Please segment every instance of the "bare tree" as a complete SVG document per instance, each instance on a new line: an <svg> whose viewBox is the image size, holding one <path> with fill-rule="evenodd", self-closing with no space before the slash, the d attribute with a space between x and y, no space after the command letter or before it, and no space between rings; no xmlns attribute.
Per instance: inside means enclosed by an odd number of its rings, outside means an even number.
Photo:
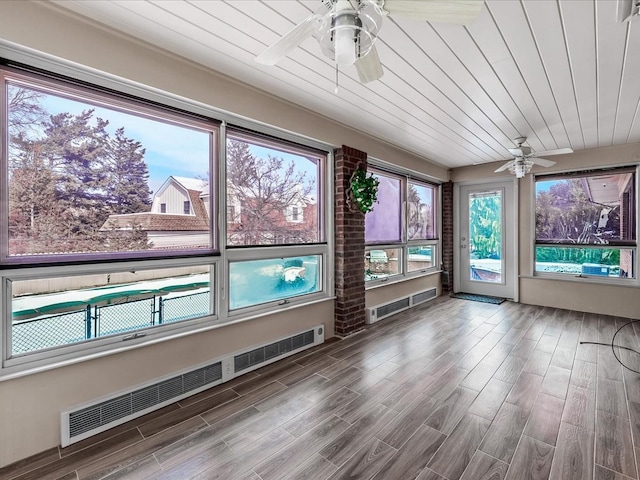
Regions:
<svg viewBox="0 0 640 480"><path fill-rule="evenodd" d="M9 136L14 137L19 135L26 136L38 129L37 128L47 117L47 113L42 107L40 101L44 95L37 91L20 87L9 85L8 90L8 116Z"/></svg>
<svg viewBox="0 0 640 480"><path fill-rule="evenodd" d="M227 144L227 195L229 204L237 204L241 206L240 222L227 219L228 225L227 241L231 245L262 245L278 243L306 243L317 241L317 218L309 210L303 222L286 221L287 215L293 215L293 208L304 208L311 203L309 196L315 186L315 179L310 179L305 172L298 169L293 161L286 164L284 159L269 154L266 158L261 158L251 153L249 146L245 141L229 140ZM316 209L314 205L308 210Z"/></svg>

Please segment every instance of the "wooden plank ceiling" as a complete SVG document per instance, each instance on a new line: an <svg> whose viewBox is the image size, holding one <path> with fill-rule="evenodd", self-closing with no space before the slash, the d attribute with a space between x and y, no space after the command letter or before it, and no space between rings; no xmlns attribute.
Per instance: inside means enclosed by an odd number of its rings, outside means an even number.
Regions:
<svg viewBox="0 0 640 480"><path fill-rule="evenodd" d="M340 71L340 90L335 94L335 64L322 55L318 43L311 37L274 67L259 65L253 58L318 8L321 0L192 0L188 1L156 0L53 0L61 11L71 11L187 58L422 156L450 168L509 159L514 137L525 136L534 151L571 147L574 151L640 141L640 15L625 23L617 22L617 0L487 0L478 19L468 27L424 22L405 18L386 17L376 45L386 74L379 81L361 85L353 66Z"/></svg>

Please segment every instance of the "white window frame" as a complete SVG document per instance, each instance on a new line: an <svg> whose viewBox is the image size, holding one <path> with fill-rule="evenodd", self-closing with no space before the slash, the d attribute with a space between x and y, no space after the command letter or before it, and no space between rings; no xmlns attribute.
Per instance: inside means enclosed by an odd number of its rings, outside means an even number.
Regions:
<svg viewBox="0 0 640 480"><path fill-rule="evenodd" d="M302 148L307 147L312 150L324 150L326 163L319 165L318 184L318 229L319 241L315 243L290 245L226 246L226 227L228 223L226 218L220 222L221 231L220 236L223 245L224 273L224 292L230 292L229 264L236 261L265 260L301 256L316 255L320 256L320 288L317 292L289 297L230 310L229 294L224 295L223 308L229 319L240 318L262 314L316 302L333 296L333 286L330 280L333 276L333 236L332 223L328 220L333 217L333 201L328 199L329 192L333 191L332 185L333 171L333 154L331 150L319 148L318 144L290 135L271 138L264 141L268 144L273 144L275 148L287 149L287 142L299 144ZM253 134L243 132L237 128L233 128L231 136L245 137L249 142ZM256 140L262 140L261 135L274 137L269 131L256 130ZM219 193L222 201L226 203L232 195L225 189ZM224 140L219 144L226 146L228 126L224 124L221 129ZM220 168L222 178L219 185L227 185L226 168ZM226 147L222 155L221 165L226 165ZM288 221L288 212L284 211L284 217ZM227 212L226 206L221 211ZM278 145L278 141L282 141L282 145ZM302 217L301 210L298 218Z"/></svg>
<svg viewBox="0 0 640 480"><path fill-rule="evenodd" d="M441 251L441 186L436 181L428 179L424 176L388 164L379 160L373 159L369 161L369 172L382 174L400 178L403 198L401 202L402 229L401 236L403 241L394 243L381 243L365 242L365 256L372 250L400 249L401 262L398 273L365 281L365 288L374 288L382 285L434 274L440 273ZM435 222L435 231L436 239L424 240L426 239L408 240L408 202L409 184L411 182L425 183L434 188L434 207L433 218ZM408 252L409 247L420 247L422 246L432 247L432 253L431 267L408 272L409 257Z"/></svg>
<svg viewBox="0 0 640 480"><path fill-rule="evenodd" d="M0 316L10 320L3 322L0 349L3 361L0 370L0 377L27 368L31 369L49 365L63 363L76 358L99 354L112 350L119 351L138 345L152 343L160 339L174 337L185 332L203 328L219 320L218 310L217 279L220 262L219 257L207 257L207 262L198 257L177 259L157 259L127 262L117 262L60 266L44 266L29 268L14 268L0 271L1 305ZM12 358L11 332L12 328L12 298L11 285L12 281L33 280L70 276L115 273L128 270L147 270L206 265L210 268L211 315L142 328L125 333L106 336L22 354Z"/></svg>
<svg viewBox="0 0 640 480"><path fill-rule="evenodd" d="M640 212L638 206L640 178L640 165L621 165L605 167L609 169L635 167L635 194L636 198L635 225L636 246L623 246L603 244L575 245L575 247L568 244L540 244L536 242L536 180L551 176L546 174L531 175L531 228L531 243L532 247L530 265L531 276L536 278L605 285L634 286L640 286L640 261L638 253L638 236L640 229ZM622 249L629 249L634 251L633 266L636 278L614 277L606 277L598 275L590 275L536 271L536 247L581 248ZM556 172L560 175L564 173L589 173L582 170Z"/></svg>

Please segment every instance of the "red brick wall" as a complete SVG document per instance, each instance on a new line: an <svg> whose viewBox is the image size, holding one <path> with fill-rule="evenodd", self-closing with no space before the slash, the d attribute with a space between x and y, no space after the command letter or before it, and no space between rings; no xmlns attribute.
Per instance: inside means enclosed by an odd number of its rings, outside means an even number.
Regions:
<svg viewBox="0 0 640 480"><path fill-rule="evenodd" d="M346 193L351 175L360 163L365 169L367 165L367 154L343 145L341 149L335 151L335 280L336 307L335 312L335 334L342 336L352 334L364 328L365 322L365 299L364 256L365 234L364 221L365 215L359 211L353 212L348 209L346 203Z"/></svg>
<svg viewBox="0 0 640 480"><path fill-rule="evenodd" d="M445 284L446 276L443 276L442 293L448 293L453 291L453 228L453 182L442 183L442 239L443 261L444 270L448 271L448 282Z"/></svg>

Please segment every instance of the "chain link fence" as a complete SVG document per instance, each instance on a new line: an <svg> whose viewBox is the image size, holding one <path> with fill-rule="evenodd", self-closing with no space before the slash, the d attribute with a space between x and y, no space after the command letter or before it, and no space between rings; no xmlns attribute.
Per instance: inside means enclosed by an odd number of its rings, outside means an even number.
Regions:
<svg viewBox="0 0 640 480"><path fill-rule="evenodd" d="M169 323L184 320L198 316L203 316L208 314L210 307L210 291L198 293L176 297L161 298L160 303L160 323Z"/></svg>
<svg viewBox="0 0 640 480"><path fill-rule="evenodd" d="M210 290L196 293L166 298L155 296L146 299L130 301L109 305L88 305L86 309L14 323L12 327L12 354L16 355L58 346L75 343L89 339L129 332L156 325L181 321L207 315L211 312Z"/></svg>
<svg viewBox="0 0 640 480"><path fill-rule="evenodd" d="M84 340L86 336L85 328L86 310L82 310L33 320L23 321L19 323L14 323L12 329L12 351L13 355L29 352L42 349L76 342Z"/></svg>

